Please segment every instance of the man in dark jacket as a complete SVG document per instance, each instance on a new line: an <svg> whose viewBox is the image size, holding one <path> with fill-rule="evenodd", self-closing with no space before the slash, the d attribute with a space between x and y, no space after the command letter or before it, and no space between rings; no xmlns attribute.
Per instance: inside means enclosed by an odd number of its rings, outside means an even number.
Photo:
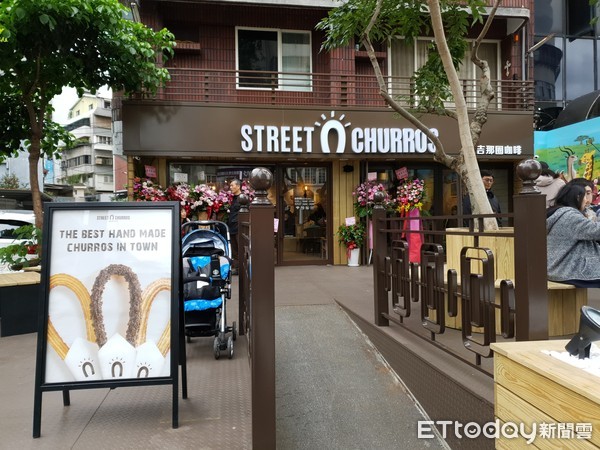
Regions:
<svg viewBox="0 0 600 450"><path fill-rule="evenodd" d="M500 204L497 198L491 190L491 188L494 182L494 178L492 172L488 170L480 170L481 175L489 202L494 213L500 214L501 212ZM464 215L469 215L473 214L471 204L470 197L467 193L467 195L463 197L462 207ZM499 226L502 222L500 218L497 219ZM466 225L468 226L468 222Z"/></svg>
<svg viewBox="0 0 600 450"><path fill-rule="evenodd" d="M239 198L241 191L241 181L238 179L233 179L230 183L230 189L233 195L229 211L228 221L227 223L229 230L231 241L232 273L237 275L238 259L238 214L240 209Z"/></svg>

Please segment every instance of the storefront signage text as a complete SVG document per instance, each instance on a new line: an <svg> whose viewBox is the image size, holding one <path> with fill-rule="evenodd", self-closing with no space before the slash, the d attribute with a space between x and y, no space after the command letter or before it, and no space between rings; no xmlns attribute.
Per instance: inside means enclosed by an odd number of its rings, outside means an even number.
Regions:
<svg viewBox="0 0 600 450"><path fill-rule="evenodd" d="M334 118L334 111L329 119L323 124L315 121L315 127L307 126L241 125L241 147L244 152L289 153L313 153L313 136L317 127L321 128L319 137L320 149L321 153L326 154L334 153L341 154L346 152L347 137L346 128L350 127L350 122L343 123L344 114L338 119ZM435 146L422 131L411 128L357 128L350 130L350 150L355 154L372 153L435 153ZM330 132L337 133L337 148L330 148L329 139ZM432 127L431 131L435 136L439 135L437 129ZM327 116L323 115L321 119L325 120Z"/></svg>
<svg viewBox="0 0 600 450"><path fill-rule="evenodd" d="M478 145L476 149L476 155L522 155L522 147L519 145L512 146L508 145Z"/></svg>

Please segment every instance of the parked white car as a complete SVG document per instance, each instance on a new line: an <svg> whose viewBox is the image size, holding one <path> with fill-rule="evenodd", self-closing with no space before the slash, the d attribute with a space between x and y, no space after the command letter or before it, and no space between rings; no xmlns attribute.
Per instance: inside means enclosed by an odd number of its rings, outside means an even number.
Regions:
<svg viewBox="0 0 600 450"><path fill-rule="evenodd" d="M15 238L15 230L25 225L31 224L35 224L35 216L33 211L23 210L0 210L0 248L3 248L13 244L24 243L27 241L21 240ZM37 257L36 248L32 246L28 250L27 259L33 259ZM9 269L8 265L0 263L0 272L8 271Z"/></svg>

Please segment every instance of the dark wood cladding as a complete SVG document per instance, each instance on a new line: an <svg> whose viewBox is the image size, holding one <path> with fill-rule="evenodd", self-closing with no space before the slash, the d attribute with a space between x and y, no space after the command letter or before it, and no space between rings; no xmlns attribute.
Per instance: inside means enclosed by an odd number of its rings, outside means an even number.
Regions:
<svg viewBox="0 0 600 450"><path fill-rule="evenodd" d="M279 6L264 6L259 3L243 4L213 1L158 1L144 0L141 10L143 22L155 29L165 27L174 33L179 45L175 48L175 57L165 62L165 66L171 69L172 80L168 87L159 93L159 99L168 100L217 103L222 102L272 104L319 104L340 98L338 104L382 106L370 61L351 45L325 52L320 49L325 34L314 29L318 22L327 15L329 9L310 7L308 0L303 7ZM239 90L236 84L236 26L255 28L310 31L312 46L312 93L283 92L275 85L273 90ZM517 83L523 80L520 43L511 35L506 34L506 18L498 18L489 31L488 38L501 41L499 61L504 65L505 61L511 61L511 71L502 71L502 79L493 81L499 94L495 100L501 109L531 109L532 89L529 82ZM503 15L511 8L526 9L533 6L533 0L504 0L501 5ZM387 49L382 45L377 49L383 75L389 76ZM468 95L472 96L472 80L465 80ZM476 23L472 31L473 37L479 32L481 25ZM340 76L339 83L331 77ZM196 70L207 71L202 74Z"/></svg>

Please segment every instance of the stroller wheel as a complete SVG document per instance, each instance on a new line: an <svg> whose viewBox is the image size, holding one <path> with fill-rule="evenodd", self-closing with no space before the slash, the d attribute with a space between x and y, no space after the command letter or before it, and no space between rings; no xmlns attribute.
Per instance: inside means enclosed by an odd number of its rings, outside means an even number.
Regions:
<svg viewBox="0 0 600 450"><path fill-rule="evenodd" d="M232 336L230 336L227 341L227 345L228 359L232 359L234 351L234 347L233 340Z"/></svg>
<svg viewBox="0 0 600 450"><path fill-rule="evenodd" d="M237 337L237 325L235 321L232 324L232 335L233 341L235 341Z"/></svg>
<svg viewBox="0 0 600 450"><path fill-rule="evenodd" d="M218 360L220 357L220 341L218 337L215 337L213 344L214 355L216 360Z"/></svg>

